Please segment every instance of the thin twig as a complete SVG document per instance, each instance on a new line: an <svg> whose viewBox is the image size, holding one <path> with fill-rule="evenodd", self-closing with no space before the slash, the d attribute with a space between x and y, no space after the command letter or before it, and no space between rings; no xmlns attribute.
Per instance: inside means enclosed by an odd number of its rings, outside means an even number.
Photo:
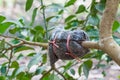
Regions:
<svg viewBox="0 0 120 80"><path fill-rule="evenodd" d="M50 73L53 69L52 68L45 73L43 75L40 80L42 80L46 75Z"/></svg>
<svg viewBox="0 0 120 80"><path fill-rule="evenodd" d="M59 75L63 77L64 80L67 80L63 74L59 71L56 69L55 65L52 65L52 70L56 71Z"/></svg>
<svg viewBox="0 0 120 80"><path fill-rule="evenodd" d="M42 12L43 10L42 16L43 14L44 25L46 32L46 39L48 39L48 32L46 19L45 14L45 10L43 2L43 0L41 0L41 6L43 7Z"/></svg>
<svg viewBox="0 0 120 80"><path fill-rule="evenodd" d="M12 51L11 49L10 56L8 63L8 68L6 74L7 77L9 71L11 62L12 56L13 49Z"/></svg>
<svg viewBox="0 0 120 80"><path fill-rule="evenodd" d="M23 42L15 45L14 46L14 47L24 44L32 45L36 46L40 46L46 48L48 47L48 43L44 43L36 42L27 41L17 37L10 36L2 35L0 34L1 37L7 38L11 38L22 41Z"/></svg>

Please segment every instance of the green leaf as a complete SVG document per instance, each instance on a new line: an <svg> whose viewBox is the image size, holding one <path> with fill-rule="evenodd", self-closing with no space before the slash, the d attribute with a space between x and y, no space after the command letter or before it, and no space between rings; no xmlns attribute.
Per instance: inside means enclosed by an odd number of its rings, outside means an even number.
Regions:
<svg viewBox="0 0 120 80"><path fill-rule="evenodd" d="M94 26L97 26L98 25L100 20L99 19L97 15L92 16L91 14L90 16L88 16L87 24Z"/></svg>
<svg viewBox="0 0 120 80"><path fill-rule="evenodd" d="M38 75L45 71L46 67L44 66L40 66L42 67L38 67L35 72L35 75Z"/></svg>
<svg viewBox="0 0 120 80"><path fill-rule="evenodd" d="M72 15L68 16L65 20L65 22L67 22L76 17L74 16L76 15Z"/></svg>
<svg viewBox="0 0 120 80"><path fill-rule="evenodd" d="M99 12L103 12L103 11L105 8L105 4L101 3L97 4L96 3L95 7Z"/></svg>
<svg viewBox="0 0 120 80"><path fill-rule="evenodd" d="M64 71L68 70L72 65L74 63L71 61L67 63L64 67Z"/></svg>
<svg viewBox="0 0 120 80"><path fill-rule="evenodd" d="M112 29L112 31L116 31L120 26L119 22L118 21L114 21Z"/></svg>
<svg viewBox="0 0 120 80"><path fill-rule="evenodd" d="M32 22L30 23L31 27L34 23L36 16L38 8L35 8L33 11L32 18Z"/></svg>
<svg viewBox="0 0 120 80"><path fill-rule="evenodd" d="M47 54L43 54L42 57L42 62L44 65L47 61Z"/></svg>
<svg viewBox="0 0 120 80"><path fill-rule="evenodd" d="M11 68L19 68L19 63L17 61L13 61L11 65Z"/></svg>
<svg viewBox="0 0 120 80"><path fill-rule="evenodd" d="M50 75L50 76L49 80L61 80L58 76L53 73Z"/></svg>
<svg viewBox="0 0 120 80"><path fill-rule="evenodd" d="M4 33L10 26L14 24L13 22L3 22L5 23L1 23L0 26L0 33Z"/></svg>
<svg viewBox="0 0 120 80"><path fill-rule="evenodd" d="M58 12L59 15L63 13L65 11L63 9Z"/></svg>
<svg viewBox="0 0 120 80"><path fill-rule="evenodd" d="M14 34L20 30L20 28L16 27L13 28L8 31L12 34Z"/></svg>
<svg viewBox="0 0 120 80"><path fill-rule="evenodd" d="M40 25L38 25L34 27L35 31L39 32L40 34L44 34L45 32L44 28ZM37 35L38 35L38 34L37 33Z"/></svg>
<svg viewBox="0 0 120 80"><path fill-rule="evenodd" d="M2 66L0 70L1 70L1 74L4 75L6 74L7 68L6 66Z"/></svg>
<svg viewBox="0 0 120 80"><path fill-rule="evenodd" d="M82 72L82 65L80 65L78 69L78 72L80 76Z"/></svg>
<svg viewBox="0 0 120 80"><path fill-rule="evenodd" d="M22 19L19 19L20 24L23 26L25 26L24 19L20 18Z"/></svg>
<svg viewBox="0 0 120 80"><path fill-rule="evenodd" d="M86 77L87 78L88 78L89 72L92 67L92 63L93 64L91 60L88 60L84 62L83 65L83 70L84 74Z"/></svg>
<svg viewBox="0 0 120 80"><path fill-rule="evenodd" d="M41 80L50 80L49 76L50 78L50 73L46 73L48 74L44 76Z"/></svg>
<svg viewBox="0 0 120 80"><path fill-rule="evenodd" d="M2 52L5 48L5 40L4 39L0 41L0 52Z"/></svg>
<svg viewBox="0 0 120 80"><path fill-rule="evenodd" d="M25 72L21 72L16 76L18 80L22 80L23 76L24 78Z"/></svg>
<svg viewBox="0 0 120 80"><path fill-rule="evenodd" d="M64 76L65 76L67 80L76 80L66 72Z"/></svg>
<svg viewBox="0 0 120 80"><path fill-rule="evenodd" d="M47 18L46 19L47 23L48 22L53 18L56 16L51 16Z"/></svg>
<svg viewBox="0 0 120 80"><path fill-rule="evenodd" d="M74 75L75 75L75 70L74 69L70 69L71 74Z"/></svg>
<svg viewBox="0 0 120 80"><path fill-rule="evenodd" d="M76 10L76 14L81 13L85 11L86 11L86 9L84 5L80 5L77 11Z"/></svg>
<svg viewBox="0 0 120 80"><path fill-rule="evenodd" d="M27 66L29 70L33 65L34 65L39 63L42 59L41 55L40 54L36 54L36 55L32 57L32 58L28 64Z"/></svg>
<svg viewBox="0 0 120 80"><path fill-rule="evenodd" d="M24 66L22 66L18 68L15 73L15 76L19 75L21 72L25 71L26 67Z"/></svg>
<svg viewBox="0 0 120 80"><path fill-rule="evenodd" d="M4 21L4 20L7 18L1 15L0 16L0 23Z"/></svg>
<svg viewBox="0 0 120 80"><path fill-rule="evenodd" d="M18 52L26 50L34 50L34 48L27 46L20 46L14 49L15 54L17 52Z"/></svg>
<svg viewBox="0 0 120 80"><path fill-rule="evenodd" d="M26 3L25 7L25 11L28 11L31 7L33 3L33 0L27 0Z"/></svg>
<svg viewBox="0 0 120 80"><path fill-rule="evenodd" d="M69 0L65 5L64 7L67 7L72 5L78 0Z"/></svg>
<svg viewBox="0 0 120 80"><path fill-rule="evenodd" d="M5 76L0 76L0 80L6 80Z"/></svg>

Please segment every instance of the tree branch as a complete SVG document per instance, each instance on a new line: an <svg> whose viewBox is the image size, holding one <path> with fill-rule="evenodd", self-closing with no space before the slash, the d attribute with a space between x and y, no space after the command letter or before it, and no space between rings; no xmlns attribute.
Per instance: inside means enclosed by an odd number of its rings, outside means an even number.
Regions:
<svg viewBox="0 0 120 80"><path fill-rule="evenodd" d="M100 27L100 32L99 30L100 36L99 45L101 50L102 50L108 54L119 66L120 64L120 48L118 44L113 40L112 35L112 28L113 22L114 22L118 7L119 3L119 0L107 0L106 5L105 12L104 10L103 16L101 20Z"/></svg>
<svg viewBox="0 0 120 80"><path fill-rule="evenodd" d="M84 47L89 48L100 49L99 44L98 46L98 42L87 41L83 41L82 44Z"/></svg>

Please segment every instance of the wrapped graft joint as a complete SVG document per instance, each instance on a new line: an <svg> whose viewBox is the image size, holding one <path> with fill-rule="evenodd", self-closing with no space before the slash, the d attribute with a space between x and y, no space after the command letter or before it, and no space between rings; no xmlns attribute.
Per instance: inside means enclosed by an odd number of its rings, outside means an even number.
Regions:
<svg viewBox="0 0 120 80"><path fill-rule="evenodd" d="M65 60L70 60L75 59L79 60L79 57L82 57L89 52L89 49L84 47L81 45L82 41L88 41L89 39L88 35L82 30L66 31L68 30L58 30L54 31L51 37L49 44L48 50L49 50L48 54L50 59L50 65L52 66L58 59Z"/></svg>

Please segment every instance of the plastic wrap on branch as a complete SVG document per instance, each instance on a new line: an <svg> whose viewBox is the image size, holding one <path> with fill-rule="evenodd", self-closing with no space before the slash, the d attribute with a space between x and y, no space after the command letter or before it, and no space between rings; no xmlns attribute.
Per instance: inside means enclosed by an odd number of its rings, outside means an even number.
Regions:
<svg viewBox="0 0 120 80"><path fill-rule="evenodd" d="M79 60L79 57L81 57L88 53L89 51L89 49L84 47L81 45L82 41L89 41L89 38L87 34L82 30L77 30L71 31L61 29L55 30L52 35L49 43L48 50L49 48L49 53L48 53L49 55L51 67L58 59L67 60L75 59Z"/></svg>

